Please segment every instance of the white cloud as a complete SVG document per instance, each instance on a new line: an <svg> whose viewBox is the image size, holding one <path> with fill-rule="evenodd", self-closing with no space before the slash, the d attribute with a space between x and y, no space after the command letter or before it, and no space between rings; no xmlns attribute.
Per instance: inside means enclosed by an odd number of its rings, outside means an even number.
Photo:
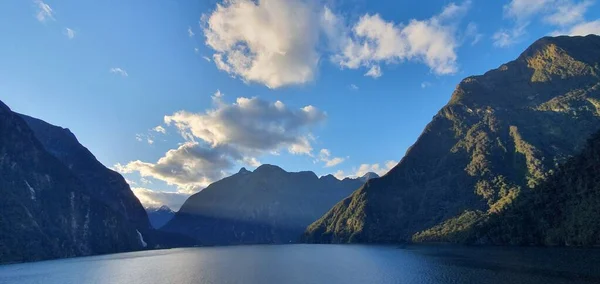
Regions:
<svg viewBox="0 0 600 284"><path fill-rule="evenodd" d="M146 138L148 144L152 145L154 142L154 140L152 138L148 137L147 136L147 140Z"/></svg>
<svg viewBox="0 0 600 284"><path fill-rule="evenodd" d="M43 22L47 21L48 20L54 20L54 18L53 14L54 14L53 10L49 5L44 2L40 0L35 0L34 2L37 9L36 17L38 21Z"/></svg>
<svg viewBox="0 0 600 284"><path fill-rule="evenodd" d="M479 33L478 28L478 27L475 23L471 22L467 26L465 30L464 38L465 40L469 39L471 40L470 44L473 45L477 44L483 38L483 34Z"/></svg>
<svg viewBox="0 0 600 284"><path fill-rule="evenodd" d="M528 26L524 24L525 25L520 25L516 26L510 30L504 29L498 30L492 37L494 44L494 46L499 47L507 47L512 45L518 42L525 33L525 28Z"/></svg>
<svg viewBox="0 0 600 284"><path fill-rule="evenodd" d="M152 130L159 133L166 134L166 130L163 126L159 125L159 126L154 127Z"/></svg>
<svg viewBox="0 0 600 284"><path fill-rule="evenodd" d="M202 56L202 58L208 62L211 62L212 61L209 57L205 56Z"/></svg>
<svg viewBox="0 0 600 284"><path fill-rule="evenodd" d="M351 89L357 91L355 90L359 90L359 87L358 86L354 84L350 84L349 87Z"/></svg>
<svg viewBox="0 0 600 284"><path fill-rule="evenodd" d="M332 167L338 165L346 160L344 159L346 158L338 157L331 157L331 153L330 150L326 149L321 149L319 153L318 159L323 162L325 163L325 167Z"/></svg>
<svg viewBox="0 0 600 284"><path fill-rule="evenodd" d="M471 4L470 0L465 1L460 5L452 3L446 6L439 14L424 20L410 20L407 25L384 21L379 15L364 14L358 22L351 26L347 25L345 19L324 6L319 6L320 1L288 0L223 0L211 13L203 16L204 32L206 39L206 44L216 52L212 58L217 68L245 81L263 84L270 88L276 88L288 85L301 84L311 81L315 76L320 58L325 55L331 58L333 62L343 68L356 69L362 67L367 68L368 76L377 77L382 74L380 66L384 64L396 64L408 60L423 62L436 74L452 74L458 70L456 50L460 43L456 38L460 19L465 15Z"/></svg>
<svg viewBox="0 0 600 284"><path fill-rule="evenodd" d="M538 13L545 10L554 0L513 0L509 4L504 5L504 12L505 16L514 18L521 21Z"/></svg>
<svg viewBox="0 0 600 284"><path fill-rule="evenodd" d="M592 34L600 35L600 20L596 20L594 21L581 23L577 25L573 26L567 34L574 36L578 35L581 36Z"/></svg>
<svg viewBox="0 0 600 284"><path fill-rule="evenodd" d="M424 89L432 86L433 85L429 82L425 81L421 83L421 88Z"/></svg>
<svg viewBox="0 0 600 284"><path fill-rule="evenodd" d="M124 69L116 67L114 68L112 68L108 71L111 73L121 75L123 77L128 77L128 73Z"/></svg>
<svg viewBox="0 0 600 284"><path fill-rule="evenodd" d="M229 0L217 5L212 14L203 16L205 23L204 33L206 37L206 44L217 52L212 56L217 67L222 70L233 75L241 77L244 81L261 83L271 88L276 88L286 85L305 83L313 79L319 58L316 48L319 37L319 14L308 2L297 0Z"/></svg>
<svg viewBox="0 0 600 284"><path fill-rule="evenodd" d="M561 26L565 26L581 22L584 20L584 15L589 7L594 3L591 1L583 1L579 3L575 3L570 1L562 1L557 3L556 9L549 14L550 15L545 16L544 20L549 23L553 25Z"/></svg>
<svg viewBox="0 0 600 284"><path fill-rule="evenodd" d="M73 39L76 35L76 33L73 29L67 28L64 29L64 33L69 39Z"/></svg>
<svg viewBox="0 0 600 284"><path fill-rule="evenodd" d="M511 29L502 28L493 35L494 45L498 47L507 47L519 41L526 33L526 27L535 19L540 18L545 24L557 27L561 30L553 32L552 35L567 34L573 34L576 29L583 27L586 29L593 28L593 22L585 22L585 14L589 8L594 4L592 0L584 0L580 1L572 0L512 0L510 3L504 6L504 15L509 18L515 20L515 26Z"/></svg>
<svg viewBox="0 0 600 284"><path fill-rule="evenodd" d="M459 44L456 38L457 24L469 8L471 1L465 1L462 5L450 4L443 9L441 13L426 20L412 20L406 25L385 21L377 14L372 15L368 14L361 17L359 21L352 27L351 31L336 37L340 51L332 57L333 61L344 68L355 69L361 67L366 67L370 69L365 75L375 77L382 75L379 63L393 64L408 60L413 60L423 62L436 74L451 74L458 71L456 50ZM340 22L339 18L330 22Z"/></svg>
<svg viewBox="0 0 600 284"><path fill-rule="evenodd" d="M154 190L139 187L135 187L131 189L140 201L145 208L154 207L159 207L163 205L166 205L174 211L178 211L187 198L192 194L187 193L177 192L170 192Z"/></svg>
<svg viewBox="0 0 600 284"><path fill-rule="evenodd" d="M214 97L217 105L215 109L208 110L204 113L191 113L184 111L177 112L172 115L165 116L164 120L167 125L175 125L186 138L192 137L201 139L212 147L223 145L230 145L243 152L273 150L294 145L310 145L306 131L306 128L324 120L327 114L310 105L299 109L290 109L280 101L270 103L255 97L251 98L238 97L233 105L221 103L222 93L217 92Z"/></svg>
<svg viewBox="0 0 600 284"><path fill-rule="evenodd" d="M311 143L314 139L310 133L310 128L324 120L327 114L312 106L295 109L288 108L281 100L271 103L255 98L238 98L235 103L228 104L223 101L223 94L218 90L213 96L214 108L201 113L193 113L182 111L163 117L166 125L175 127L186 141L177 148L169 151L155 163L133 161L124 165L118 164L113 167L121 173L130 173L137 172L143 177L152 177L178 187L181 192L194 192L223 177L237 162L253 166L261 165L256 157L286 149L293 154L303 154L311 156L312 148ZM146 136L139 135L140 139Z"/></svg>
<svg viewBox="0 0 600 284"><path fill-rule="evenodd" d="M373 164L362 164L357 168L353 169L351 173L348 174L341 170L339 170L333 175L339 179L343 179L347 177L352 178L358 178L363 176L369 172L373 172L381 176L385 175L387 172L397 165L398 162L390 160L382 164L377 163Z"/></svg>
<svg viewBox="0 0 600 284"><path fill-rule="evenodd" d="M371 66L371 67L364 75L364 76L368 76L373 78L377 78L381 77L383 73L382 72L379 65L373 65L375 66Z"/></svg>
<svg viewBox="0 0 600 284"><path fill-rule="evenodd" d="M174 149L170 150L161 158L155 163L150 163L139 161L140 160L130 162L125 165L117 164L113 167L121 173L129 173L138 172L143 177L150 177L164 181L171 185L176 185L181 192L190 193L196 192L213 182L225 176L224 170L233 166L226 149L220 148L206 148L195 142L187 142Z"/></svg>
<svg viewBox="0 0 600 284"><path fill-rule="evenodd" d="M190 26L189 28L188 26L188 31L187 29L188 35L189 37L193 37L195 34Z"/></svg>

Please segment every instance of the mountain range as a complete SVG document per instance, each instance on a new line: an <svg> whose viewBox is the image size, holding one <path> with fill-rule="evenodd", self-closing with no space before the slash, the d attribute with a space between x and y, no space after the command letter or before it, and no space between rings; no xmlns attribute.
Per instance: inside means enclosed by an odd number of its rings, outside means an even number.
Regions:
<svg viewBox="0 0 600 284"><path fill-rule="evenodd" d="M426 239L427 232L448 224L456 224L505 211L517 197L532 195L535 188L556 172L560 165L583 149L588 138L600 128L600 37L591 35L584 37L545 37L535 42L515 60L479 76L467 77L457 86L448 104L439 111L399 163L383 177L370 180L350 196L337 204L327 213L308 227L303 237L306 242L329 243L369 243L408 242Z"/></svg>
<svg viewBox="0 0 600 284"><path fill-rule="evenodd" d="M216 182L190 197L176 214L174 218L160 229L170 232L180 233L198 239L202 244L209 245L249 244L272 243L290 243L297 242L304 229L336 203L349 195L363 183L362 178L339 180L331 175L318 177L312 172L287 172L279 167L265 164L251 172L243 168L236 174Z"/></svg>
<svg viewBox="0 0 600 284"><path fill-rule="evenodd" d="M584 37L545 37L535 42L516 59L482 75L469 77L461 81L448 102L433 118L399 163L384 176L368 173L361 177L340 180L332 175L318 177L314 172L288 172L277 166L265 164L252 171L243 168L237 173L216 182L190 197L177 213L166 207L144 208L121 175L107 168L67 129L15 112L0 101L0 212L0 263L18 262L159 248L202 245L267 244L294 243L300 241L312 243L371 243L446 242L467 244L600 246L600 187L600 37L591 35Z"/></svg>

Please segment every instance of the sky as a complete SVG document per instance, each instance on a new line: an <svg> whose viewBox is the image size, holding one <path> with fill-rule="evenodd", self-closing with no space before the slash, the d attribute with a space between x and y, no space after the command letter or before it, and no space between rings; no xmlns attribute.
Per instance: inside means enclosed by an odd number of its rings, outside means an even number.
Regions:
<svg viewBox="0 0 600 284"><path fill-rule="evenodd" d="M527 0L493 1L482 0L450 1L445 0L401 1L334 0L145 0L111 1L5 0L0 2L0 99L14 110L69 129L105 165L121 173L145 206L167 205L176 210L188 196L244 167L251 170L262 164L276 164L288 171L312 170L318 175L333 174L339 178L360 176L369 171L383 175L400 160L438 110L448 102L456 85L465 77L483 73L515 58L534 41L542 36L600 34L600 4L592 0Z"/></svg>

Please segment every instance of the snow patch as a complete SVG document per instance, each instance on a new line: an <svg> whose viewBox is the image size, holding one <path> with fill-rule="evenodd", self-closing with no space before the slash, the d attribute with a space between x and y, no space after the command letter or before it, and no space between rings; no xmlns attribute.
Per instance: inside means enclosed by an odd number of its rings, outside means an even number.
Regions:
<svg viewBox="0 0 600 284"><path fill-rule="evenodd" d="M24 181L26 185L29 189L31 197L32 200L36 200L36 193L33 187L32 188L26 179L25 181Z"/></svg>
<svg viewBox="0 0 600 284"><path fill-rule="evenodd" d="M138 231L140 230L136 230L139 239L141 244L144 248L147 247L147 243L144 240L142 234Z"/></svg>

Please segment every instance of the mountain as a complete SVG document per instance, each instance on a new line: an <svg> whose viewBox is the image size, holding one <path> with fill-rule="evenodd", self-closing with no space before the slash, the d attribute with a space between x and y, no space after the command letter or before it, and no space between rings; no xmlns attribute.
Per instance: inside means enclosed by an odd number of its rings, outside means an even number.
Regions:
<svg viewBox="0 0 600 284"><path fill-rule="evenodd" d="M213 245L275 243L283 243L296 242L306 227L339 201L350 194L363 183L357 179L346 179L341 181L330 174L319 178L312 172L288 172L276 166L270 165L262 165L252 172L242 168L238 173L214 183L188 199L170 222L160 229L162 230L179 233L198 239L202 244Z"/></svg>
<svg viewBox="0 0 600 284"><path fill-rule="evenodd" d="M600 128L600 37L591 35L584 37L545 37L535 42L516 59L480 76L467 77L457 86L448 104L439 111L401 161L383 177L370 180L350 196L337 204L327 213L308 227L304 235L305 242L341 243L354 242L406 242L421 238L424 233L445 223L444 228L459 228L466 223L474 222L484 215L504 211L517 197L528 195L570 157L583 149L586 139Z"/></svg>
<svg viewBox="0 0 600 284"><path fill-rule="evenodd" d="M41 120L20 114L34 133L36 137L47 151L59 160L84 183L86 189L88 194L107 205L112 210L120 214L142 232L146 232L151 227L146 213L140 202L131 190L124 178L118 173L109 169L99 162L91 152L85 147L81 145L73 133L68 129L53 125Z"/></svg>
<svg viewBox="0 0 600 284"><path fill-rule="evenodd" d="M103 202L94 197L84 181L57 158L48 152L21 116L11 111L4 103L0 102L0 195L0 262L18 262L63 257L110 253L143 249L147 245L138 230L122 215L114 211Z"/></svg>
<svg viewBox="0 0 600 284"><path fill-rule="evenodd" d="M360 177L358 178L364 183L371 179L375 178L379 178L380 176L377 174L373 172L367 172L367 173Z"/></svg>
<svg viewBox="0 0 600 284"><path fill-rule="evenodd" d="M600 246L600 220L598 216L600 208L600 131L589 140L587 145L582 152L570 159L564 164L550 177L535 188L531 194L520 196L503 211L476 215L450 224L446 222L416 236L417 241L455 242L473 244L570 246Z"/></svg>
<svg viewBox="0 0 600 284"><path fill-rule="evenodd" d="M163 226L174 217L175 213L175 212L165 205L162 206L157 208L158 207L152 207L146 208L146 211L148 215L148 218L153 228L158 229L162 227Z"/></svg>

